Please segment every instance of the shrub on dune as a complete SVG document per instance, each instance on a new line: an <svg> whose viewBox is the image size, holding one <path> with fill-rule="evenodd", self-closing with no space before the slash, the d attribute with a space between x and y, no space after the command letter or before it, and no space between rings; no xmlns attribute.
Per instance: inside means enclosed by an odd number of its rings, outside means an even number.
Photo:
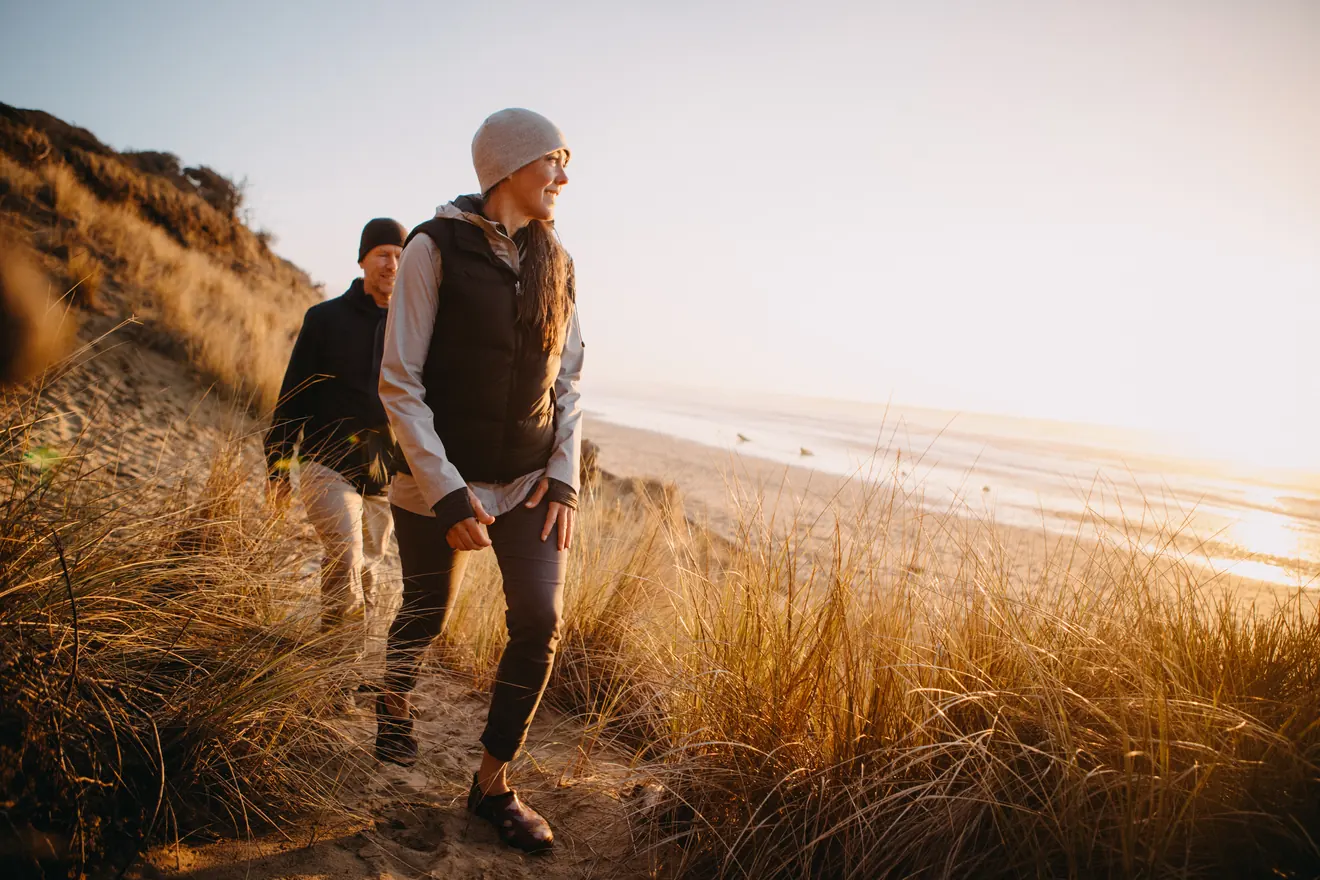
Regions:
<svg viewBox="0 0 1320 880"><path fill-rule="evenodd" d="M355 759L342 734L325 716L326 702L345 674L343 664L283 604L296 578L284 522L263 512L247 461L239 463L240 445L218 451L206 474L179 474L173 486L116 482L78 457L23 457L28 426L11 398L0 497L0 790L6 791L0 826L0 862L21 873L43 869L46 876L114 874L147 845L191 832L242 834L334 806L333 793Z"/></svg>

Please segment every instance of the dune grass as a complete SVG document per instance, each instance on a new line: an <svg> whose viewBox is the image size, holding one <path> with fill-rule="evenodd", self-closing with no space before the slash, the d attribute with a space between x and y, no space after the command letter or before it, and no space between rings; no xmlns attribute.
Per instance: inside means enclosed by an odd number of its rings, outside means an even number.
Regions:
<svg viewBox="0 0 1320 880"><path fill-rule="evenodd" d="M688 847L683 858L718 876L1212 876L1314 868L1316 703L1316 621L1289 608L1265 617L1241 616L1229 605L1199 603L1191 573L1118 548L1089 548L1080 565L1059 570L1036 590L1024 591L970 547L963 572L943 571L930 559L922 575L875 578L840 549L812 583L800 583L783 563L750 558L735 562L733 577L687 578L678 613L685 637L671 642L673 742L657 775L690 818L672 833Z"/></svg>
<svg viewBox="0 0 1320 880"><path fill-rule="evenodd" d="M0 872L7 876L118 876L145 846L196 833L241 835L341 809L335 793L360 758L328 715L327 706L347 669L332 646L283 608L301 561L289 553L289 523L263 509L255 482L259 470L239 439L196 467L158 483L116 480L110 467L80 455L47 456L28 414L37 409L30 393L0 399L5 428L0 459L0 757Z"/></svg>
<svg viewBox="0 0 1320 880"><path fill-rule="evenodd" d="M637 836L663 875L702 877L1135 877L1314 876L1320 865L1314 832L1320 825L1320 624L1309 601L1244 609L1201 568L1170 551L1149 551L1137 540L1041 542L1039 560L1009 559L993 525L930 516L893 488L876 487L827 550L800 542L801 529L774 527L762 499L753 499L736 541L714 552L702 532L650 505L648 513L597 490L587 510L569 586L564 644L546 701L587 721L586 749L602 739L632 755L644 786L629 807ZM493 571L482 569L452 623L450 642L467 646L476 669L490 671L501 631L484 593L495 588Z"/></svg>
<svg viewBox="0 0 1320 880"><path fill-rule="evenodd" d="M882 482L826 542L808 543L755 495L732 540L717 539L664 507L674 498L606 481L586 489L570 574L560 656L545 700L580 721L582 753L631 757L638 783L622 800L638 844L663 877L1137 877L1314 876L1320 863L1313 829L1320 827L1320 625L1309 602L1243 609L1185 559L1137 540L1041 542L1038 551L1006 544L993 524L933 515ZM195 468L152 483L114 480L87 459L35 456L28 407L8 400L0 527L0 768L6 796L0 850L44 857L54 875L115 869L144 846L195 832L238 834L344 808L338 788L364 758L327 715L327 701L349 674L343 661L287 609L302 566L286 520L262 505L260 461L251 438L239 438ZM492 555L477 555L437 660L488 682L504 637Z"/></svg>
<svg viewBox="0 0 1320 880"><path fill-rule="evenodd" d="M201 250L185 247L159 227L142 218L134 206L99 200L66 164L49 161L31 170L0 154L0 185L7 200L27 205L45 201L60 221L47 235L60 238L56 250L67 254L65 274L74 292L95 290L94 301L105 299L106 278L113 278L120 301L115 308L141 322L158 338L180 347L187 361L261 414L273 407L290 350L305 309L320 298L315 290L288 281L250 274L240 274Z"/></svg>
<svg viewBox="0 0 1320 880"><path fill-rule="evenodd" d="M178 158L166 153L119 153L103 145L91 134L40 112L19 110L0 104L0 245L16 245L40 258L41 268L64 282L73 302L85 311L141 322L140 339L179 356L258 415L269 412L275 403L287 358L305 310L324 297L304 272L269 251L269 234L251 231L237 213L243 189L205 166L183 169Z"/></svg>

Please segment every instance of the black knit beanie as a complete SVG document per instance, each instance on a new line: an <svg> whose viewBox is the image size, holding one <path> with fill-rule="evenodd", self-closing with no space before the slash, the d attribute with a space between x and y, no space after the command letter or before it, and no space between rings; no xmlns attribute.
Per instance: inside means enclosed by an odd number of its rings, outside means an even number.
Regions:
<svg viewBox="0 0 1320 880"><path fill-rule="evenodd" d="M361 234L358 260L359 264L373 248L382 245L388 245L403 246L407 236L407 232L401 224L391 218L376 218L369 221L364 227Z"/></svg>

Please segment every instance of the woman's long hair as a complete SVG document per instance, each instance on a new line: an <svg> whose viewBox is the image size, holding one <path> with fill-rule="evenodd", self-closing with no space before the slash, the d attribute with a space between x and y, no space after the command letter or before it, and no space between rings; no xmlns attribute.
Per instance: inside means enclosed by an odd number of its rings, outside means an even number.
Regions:
<svg viewBox="0 0 1320 880"><path fill-rule="evenodd" d="M550 224L544 221L533 220L528 223L521 264L521 285L522 293L518 307L519 324L528 329L533 339L539 338L546 352L557 352L562 348L573 297L571 271L567 254Z"/></svg>

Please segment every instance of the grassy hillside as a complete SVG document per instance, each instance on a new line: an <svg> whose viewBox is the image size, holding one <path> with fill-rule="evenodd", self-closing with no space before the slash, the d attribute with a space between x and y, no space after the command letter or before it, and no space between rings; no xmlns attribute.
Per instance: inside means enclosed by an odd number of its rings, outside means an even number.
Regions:
<svg viewBox="0 0 1320 880"><path fill-rule="evenodd" d="M31 252L82 313L87 333L102 331L119 319L137 318L130 337L185 361L259 413L273 405L285 362L304 310L322 296L305 273L271 252L268 234L253 231L241 220L242 188L206 166L185 167L176 155L158 152L116 152L88 132L40 111L17 109L0 103L0 235L8 244Z"/></svg>
<svg viewBox="0 0 1320 880"><path fill-rule="evenodd" d="M7 295L48 284L77 328L72 352L26 385L0 389L0 785L0 876L115 876L148 843L201 828L241 833L326 804L343 767L355 760L318 702L342 673L340 664L299 626L271 612L272 597L297 589L305 528L263 508L254 420L274 403L285 361L305 309L321 297L304 272L276 255L241 219L242 189L204 166L187 167L169 153L119 153L53 116L0 104L0 245Z"/></svg>

